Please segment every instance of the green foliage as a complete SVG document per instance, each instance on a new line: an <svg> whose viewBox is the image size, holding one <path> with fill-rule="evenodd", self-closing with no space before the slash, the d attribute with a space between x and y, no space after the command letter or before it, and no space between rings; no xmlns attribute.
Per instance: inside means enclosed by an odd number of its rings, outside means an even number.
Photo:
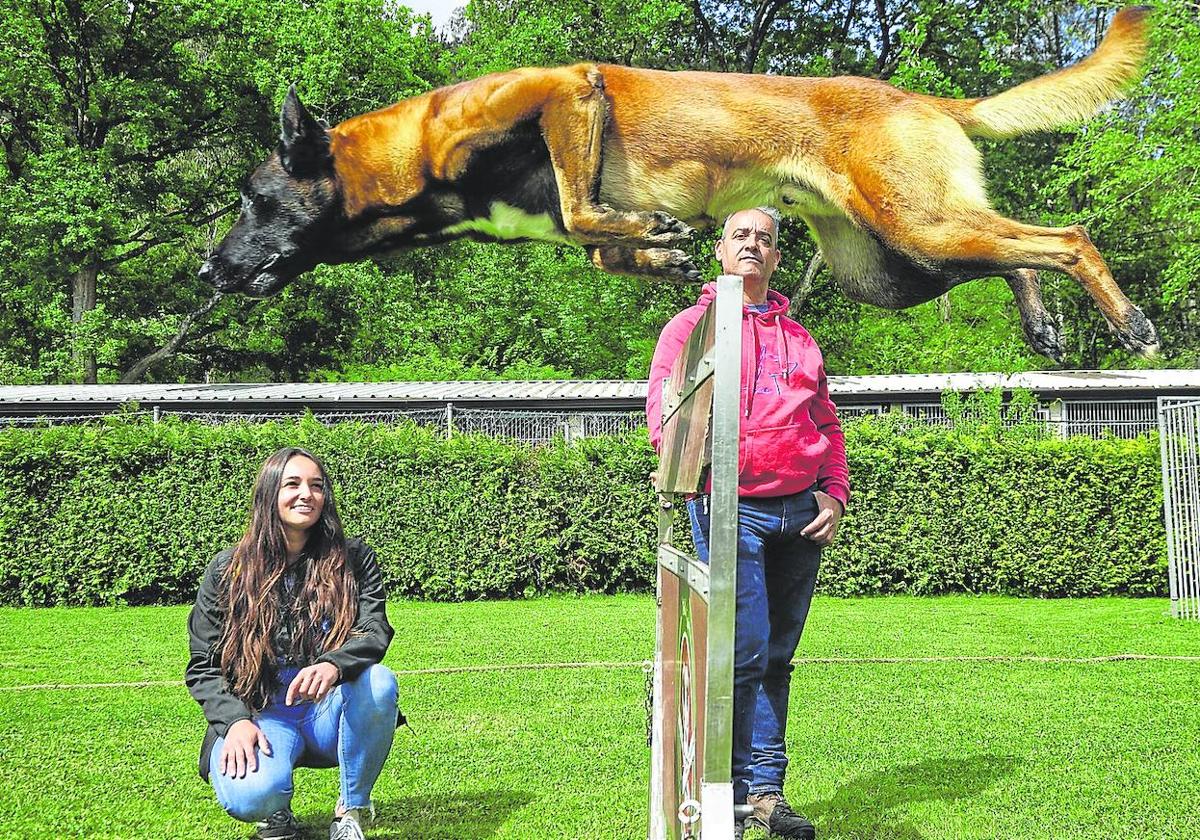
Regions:
<svg viewBox="0 0 1200 840"><path fill-rule="evenodd" d="M401 254L383 264L319 269L288 292L302 299L315 294L309 283L337 289L332 297L358 300L341 358L362 360L342 370L332 367L318 372L315 378L381 380L462 379L625 378L646 376L658 330L677 310L691 303L695 293L689 289L604 274L590 265L581 249L544 244L498 246L461 241L449 245Z"/></svg>
<svg viewBox="0 0 1200 840"><path fill-rule="evenodd" d="M957 436L967 436L985 440L1010 442L1021 438L1044 440L1054 432L1038 419L1039 401L1032 391L1016 389L1006 401L1003 389L993 389L965 394L955 391L944 392L940 401L948 422ZM888 422L898 422L901 418L897 417Z"/></svg>
<svg viewBox="0 0 1200 840"><path fill-rule="evenodd" d="M0 42L17 45L0 70L0 191L0 306L0 381L67 381L93 377L109 382L175 334L181 319L212 294L195 275L204 254L232 220L239 180L270 150L277 132L276 105L294 81L317 114L335 121L439 85L437 40L405 9L385 0L328 0L299 4L284 0L190 0L169 4L8 0L0 6ZM317 321L282 319L288 301L252 305L242 301L224 303L186 353L156 372L161 376L199 379L212 367L249 369L280 357L262 347L278 336L291 347L345 332L347 313L321 299ZM335 340L324 353L291 354L273 370L294 378L326 363L339 346ZM273 317L287 324L281 335L264 328L247 335L236 323L224 334L222 322L270 321ZM90 276L95 303L72 281ZM355 49L345 49L345 33L354 32Z"/></svg>
<svg viewBox="0 0 1200 840"><path fill-rule="evenodd" d="M687 62L686 39L691 21L687 3L676 0L565 0L470 0L464 12L462 37L452 58L458 79L521 66L563 64L586 60L637 66L663 67Z"/></svg>
<svg viewBox="0 0 1200 840"><path fill-rule="evenodd" d="M1016 372L1042 368L1047 361L1027 348L1013 299L1004 281L991 278L953 288L945 301L933 301L904 310L882 311L846 300L832 284L818 288L800 311L800 317L823 350L827 370L842 375L978 371ZM834 311L845 317L830 317Z"/></svg>
<svg viewBox="0 0 1200 840"><path fill-rule="evenodd" d="M305 445L327 461L346 528L377 547L392 594L442 600L511 597L554 591L618 591L652 586L656 520L654 497L646 479L655 462L643 432L537 448L471 434L451 437L426 428L345 423L327 427L313 421L217 426L169 421L156 424L115 419L99 426L5 430L0 442L0 604L179 603L190 599L206 561L219 549L234 543L245 526L249 492L257 465L280 445ZM850 514L824 561L820 586L835 594L986 592L1056 596L1162 593L1165 577L1160 481L1154 440L1048 439L1000 425L994 397L955 409L964 423L951 432L891 417L848 424L847 441L853 486Z"/></svg>
<svg viewBox="0 0 1200 840"><path fill-rule="evenodd" d="M988 418L986 409L972 422L947 431L908 420L900 414L851 424L847 440L853 486L852 517L823 565L821 582L826 591L841 594L906 592L925 595L953 591L1013 593L1042 596L1077 596L1113 593L1140 595L1161 593L1165 580L1165 539L1161 517L1162 492L1156 443L1152 435L1134 440L1042 437L1021 426L1011 431Z"/></svg>

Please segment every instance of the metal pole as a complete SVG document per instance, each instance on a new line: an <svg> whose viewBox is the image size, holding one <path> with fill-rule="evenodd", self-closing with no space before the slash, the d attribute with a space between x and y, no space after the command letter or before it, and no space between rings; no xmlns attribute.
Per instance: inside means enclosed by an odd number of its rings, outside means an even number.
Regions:
<svg viewBox="0 0 1200 840"><path fill-rule="evenodd" d="M1064 404L1062 399L1057 399L1050 403L1047 408L1047 422L1050 427L1051 432L1051 436L1061 438L1066 437L1066 421L1064 411Z"/></svg>
<svg viewBox="0 0 1200 840"><path fill-rule="evenodd" d="M1172 415L1164 397L1157 397L1157 403L1160 444L1160 460L1162 476L1164 503L1164 519L1167 546L1169 594L1172 617L1179 618L1180 611L1177 561L1174 540L1173 494L1171 473L1173 452L1171 423Z"/></svg>
<svg viewBox="0 0 1200 840"><path fill-rule="evenodd" d="M451 438L454 430L453 421L453 405L451 402L447 402L445 409L445 422L447 439Z"/></svg>
<svg viewBox="0 0 1200 840"><path fill-rule="evenodd" d="M1185 613L1189 618L1200 619L1200 403L1193 403L1176 406L1182 421L1180 469L1174 482L1183 501L1183 515L1176 518L1182 520L1183 527L1179 529L1178 540L1183 552L1183 563L1189 584L1187 595L1191 597Z"/></svg>
<svg viewBox="0 0 1200 840"><path fill-rule="evenodd" d="M1188 550L1191 539L1189 521L1195 513L1187 484L1189 439L1192 431L1189 416L1181 406L1170 406L1173 456L1170 475L1173 499L1172 540L1175 550L1176 570L1179 586L1179 614L1185 618L1193 618L1197 602L1195 570L1189 561Z"/></svg>
<svg viewBox="0 0 1200 840"><path fill-rule="evenodd" d="M740 432L743 278L728 275L717 278L716 318L714 356L716 361L713 403L710 526L710 582L705 735L702 795L704 835L717 838L732 836L733 805L731 775L733 700L733 659L736 604L736 578L738 531L738 456Z"/></svg>

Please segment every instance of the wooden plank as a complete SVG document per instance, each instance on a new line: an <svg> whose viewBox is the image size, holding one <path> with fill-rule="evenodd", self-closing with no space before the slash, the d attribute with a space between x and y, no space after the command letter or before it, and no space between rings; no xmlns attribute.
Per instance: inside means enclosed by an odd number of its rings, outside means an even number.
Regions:
<svg viewBox="0 0 1200 840"><path fill-rule="evenodd" d="M664 387L663 413L664 417L660 458L656 488L661 493L693 493L701 491L705 469L711 461L710 424L713 386L715 319L714 307L710 307L697 325L674 364Z"/></svg>

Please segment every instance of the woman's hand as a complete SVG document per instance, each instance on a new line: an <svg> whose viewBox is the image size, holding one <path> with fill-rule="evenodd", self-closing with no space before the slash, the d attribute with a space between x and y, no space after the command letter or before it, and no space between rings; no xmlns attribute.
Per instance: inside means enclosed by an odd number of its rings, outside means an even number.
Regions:
<svg viewBox="0 0 1200 840"><path fill-rule="evenodd" d="M243 719L232 724L227 731L220 757L220 771L222 775L243 778L247 772L256 772L257 766L256 746L267 756L271 756L271 748L267 739L261 729L249 719Z"/></svg>
<svg viewBox="0 0 1200 840"><path fill-rule="evenodd" d="M297 674L288 687L285 702L289 707L295 702L306 700L317 702L323 699L336 684L340 675L337 667L327 662L321 662L301 669Z"/></svg>

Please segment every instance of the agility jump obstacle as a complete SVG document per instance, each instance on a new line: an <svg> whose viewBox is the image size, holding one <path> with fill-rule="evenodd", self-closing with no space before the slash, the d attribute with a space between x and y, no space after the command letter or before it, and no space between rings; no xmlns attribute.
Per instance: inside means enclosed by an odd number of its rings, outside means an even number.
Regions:
<svg viewBox="0 0 1200 840"><path fill-rule="evenodd" d="M1157 401L1168 559L1169 591L1172 616L1200 620L1200 401L1190 398L1159 397Z"/></svg>
<svg viewBox="0 0 1200 840"><path fill-rule="evenodd" d="M742 278L737 276L718 277L716 299L694 329L663 387L663 429L656 485L660 500L657 575L658 618L654 667L651 730L650 840L700 840L728 840L733 837L734 809L731 773L732 715L737 535L737 498L741 360ZM705 479L711 476L709 565L671 546L679 501L687 494L703 492Z"/></svg>

